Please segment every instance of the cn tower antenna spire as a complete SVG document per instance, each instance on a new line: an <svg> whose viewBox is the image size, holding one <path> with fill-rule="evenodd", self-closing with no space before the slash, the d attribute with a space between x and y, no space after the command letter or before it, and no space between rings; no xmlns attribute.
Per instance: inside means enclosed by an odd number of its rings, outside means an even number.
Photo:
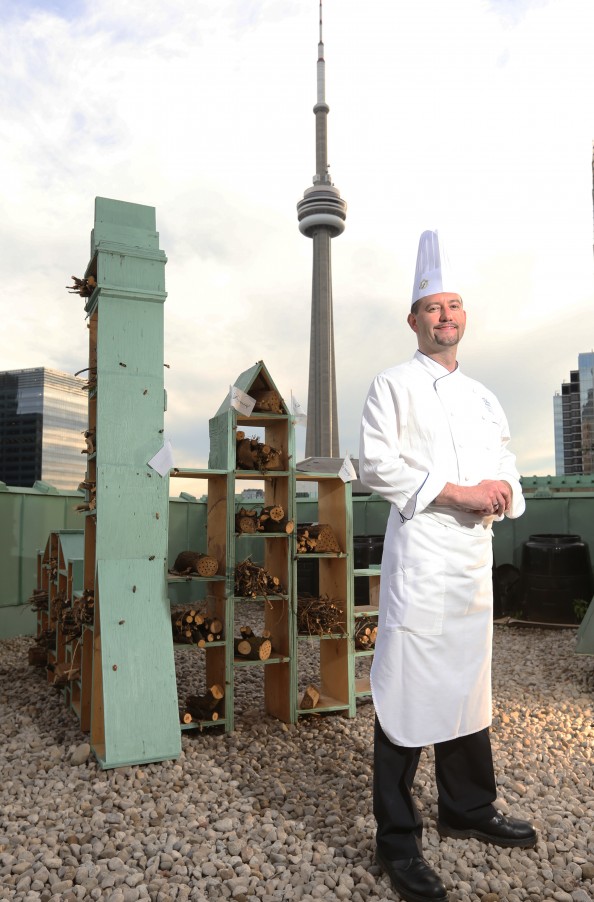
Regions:
<svg viewBox="0 0 594 902"><path fill-rule="evenodd" d="M331 239L342 233L345 227L347 205L330 179L327 155L327 118L329 110L325 97L325 66L322 21L322 0L319 2L319 34L317 68L317 102L313 109L316 121L315 132L316 167L312 187L308 188L297 205L300 232L313 239L313 268L307 425L305 457L340 457L339 446L333 324L333 309L331 263Z"/></svg>

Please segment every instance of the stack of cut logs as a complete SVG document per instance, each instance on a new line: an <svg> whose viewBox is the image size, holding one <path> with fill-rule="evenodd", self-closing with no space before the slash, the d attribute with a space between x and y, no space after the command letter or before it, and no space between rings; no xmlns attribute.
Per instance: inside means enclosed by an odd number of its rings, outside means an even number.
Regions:
<svg viewBox="0 0 594 902"><path fill-rule="evenodd" d="M186 724L203 721L217 721L223 711L224 688L218 684L214 684L205 691L204 695L190 695L186 698L184 711L181 714L181 721Z"/></svg>
<svg viewBox="0 0 594 902"><path fill-rule="evenodd" d="M274 594L285 594L279 578L271 575L267 570L254 564L249 557L242 562L238 563L235 568L234 592L237 597L252 598Z"/></svg>
<svg viewBox="0 0 594 902"><path fill-rule="evenodd" d="M205 647L208 643L221 640L223 636L223 622L217 617L210 617L206 614L192 609L185 608L172 611L171 616L173 636L174 643L196 644L200 647Z"/></svg>
<svg viewBox="0 0 594 902"><path fill-rule="evenodd" d="M284 509L281 505L269 505L260 510L242 508L235 514L235 526L237 533L250 534L258 532L266 532L292 534L294 530L294 522L286 517Z"/></svg>
<svg viewBox="0 0 594 902"><path fill-rule="evenodd" d="M304 594L298 597L297 624L298 632L303 635L327 635L344 633L344 611L326 595L319 597L308 596Z"/></svg>
<svg viewBox="0 0 594 902"><path fill-rule="evenodd" d="M263 661L268 660L272 652L272 648L271 633L267 630L263 630L261 636L256 636L248 625L240 627L241 639L234 639L234 647L235 655L246 660L259 660Z"/></svg>
<svg viewBox="0 0 594 902"><path fill-rule="evenodd" d="M309 524L302 524L297 526L297 554L314 553L341 553L341 549L336 538L331 526L327 524L313 523Z"/></svg>
<svg viewBox="0 0 594 902"><path fill-rule="evenodd" d="M179 575L191 577L192 574L208 578L216 575L219 567L217 559L213 557L203 553L188 550L179 553L175 561L173 569L169 572L175 575Z"/></svg>
<svg viewBox="0 0 594 902"><path fill-rule="evenodd" d="M377 635L377 619L371 618L358 618L355 625L354 640L355 638L355 647L359 650L369 650L374 649Z"/></svg>
<svg viewBox="0 0 594 902"><path fill-rule="evenodd" d="M281 452L268 444L260 442L257 437L247 438L244 431L236 430L236 465L237 469L262 471L275 470L282 470Z"/></svg>

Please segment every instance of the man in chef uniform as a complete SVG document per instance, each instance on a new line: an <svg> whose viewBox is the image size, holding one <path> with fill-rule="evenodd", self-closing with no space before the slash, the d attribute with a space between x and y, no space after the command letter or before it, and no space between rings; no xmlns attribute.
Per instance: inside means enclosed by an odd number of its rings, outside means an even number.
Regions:
<svg viewBox="0 0 594 902"><path fill-rule="evenodd" d="M434 745L438 798L438 828L441 836L476 839L502 846L533 847L537 838L531 823L501 816L493 805L497 795L489 735L492 713L491 682L492 610L492 521L522 515L525 505L513 454L508 450L509 432L505 415L494 394L462 373L455 358L465 328L466 312L438 232L428 230L421 235L408 325L417 335L418 348L412 360L384 371L372 383L363 412L359 464L362 483L391 502L381 569L378 633L370 683L376 712L374 764L374 812L377 822L377 857L402 899L412 902L447 900L444 884L422 856L422 822L411 793L422 746Z"/></svg>

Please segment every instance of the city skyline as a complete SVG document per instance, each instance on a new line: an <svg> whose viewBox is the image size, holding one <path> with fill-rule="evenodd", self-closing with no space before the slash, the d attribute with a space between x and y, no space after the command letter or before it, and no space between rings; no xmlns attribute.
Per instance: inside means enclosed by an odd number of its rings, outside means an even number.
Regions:
<svg viewBox="0 0 594 902"><path fill-rule="evenodd" d="M197 4L128 3L19 0L3 5L0 32L6 52L0 62L3 109L0 161L5 175L0 266L3 306L0 359L3 370L42 366L74 373L87 365L87 334L82 302L64 288L87 265L95 195L155 205L161 246L167 254L165 320L168 405L166 427L178 465L205 466L208 458L208 424L238 374L262 358L287 402L292 394L306 407L312 249L295 228L295 203L311 175L311 103L315 89L312 53L319 1L205 0ZM576 0L491 2L425 0L406 8L381 0L364 16L357 0L325 0L324 38L332 49L327 88L332 107L330 173L349 199L349 227L333 247L334 312L340 453L357 455L360 412L371 380L377 371L412 356L416 342L406 323L418 236L426 228L439 228L446 237L468 314L468 328L458 357L464 371L494 389L508 415L522 475L555 473L552 397L575 364L576 355L594 346L594 285L592 247L592 181L594 9ZM306 432L297 427L297 456L302 459Z"/></svg>

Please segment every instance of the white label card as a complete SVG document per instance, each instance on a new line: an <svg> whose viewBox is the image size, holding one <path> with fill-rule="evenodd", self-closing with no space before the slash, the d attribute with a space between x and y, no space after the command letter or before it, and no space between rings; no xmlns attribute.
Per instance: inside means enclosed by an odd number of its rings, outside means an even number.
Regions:
<svg viewBox="0 0 594 902"><path fill-rule="evenodd" d="M251 416L256 400L244 392L236 386L230 386L230 406L245 416Z"/></svg>
<svg viewBox="0 0 594 902"><path fill-rule="evenodd" d="M148 465L162 476L167 475L173 466L173 453L170 441L166 441L160 450L148 461Z"/></svg>
<svg viewBox="0 0 594 902"><path fill-rule="evenodd" d="M356 472L353 465L348 453L347 453L338 474L341 479L345 483L356 479Z"/></svg>

